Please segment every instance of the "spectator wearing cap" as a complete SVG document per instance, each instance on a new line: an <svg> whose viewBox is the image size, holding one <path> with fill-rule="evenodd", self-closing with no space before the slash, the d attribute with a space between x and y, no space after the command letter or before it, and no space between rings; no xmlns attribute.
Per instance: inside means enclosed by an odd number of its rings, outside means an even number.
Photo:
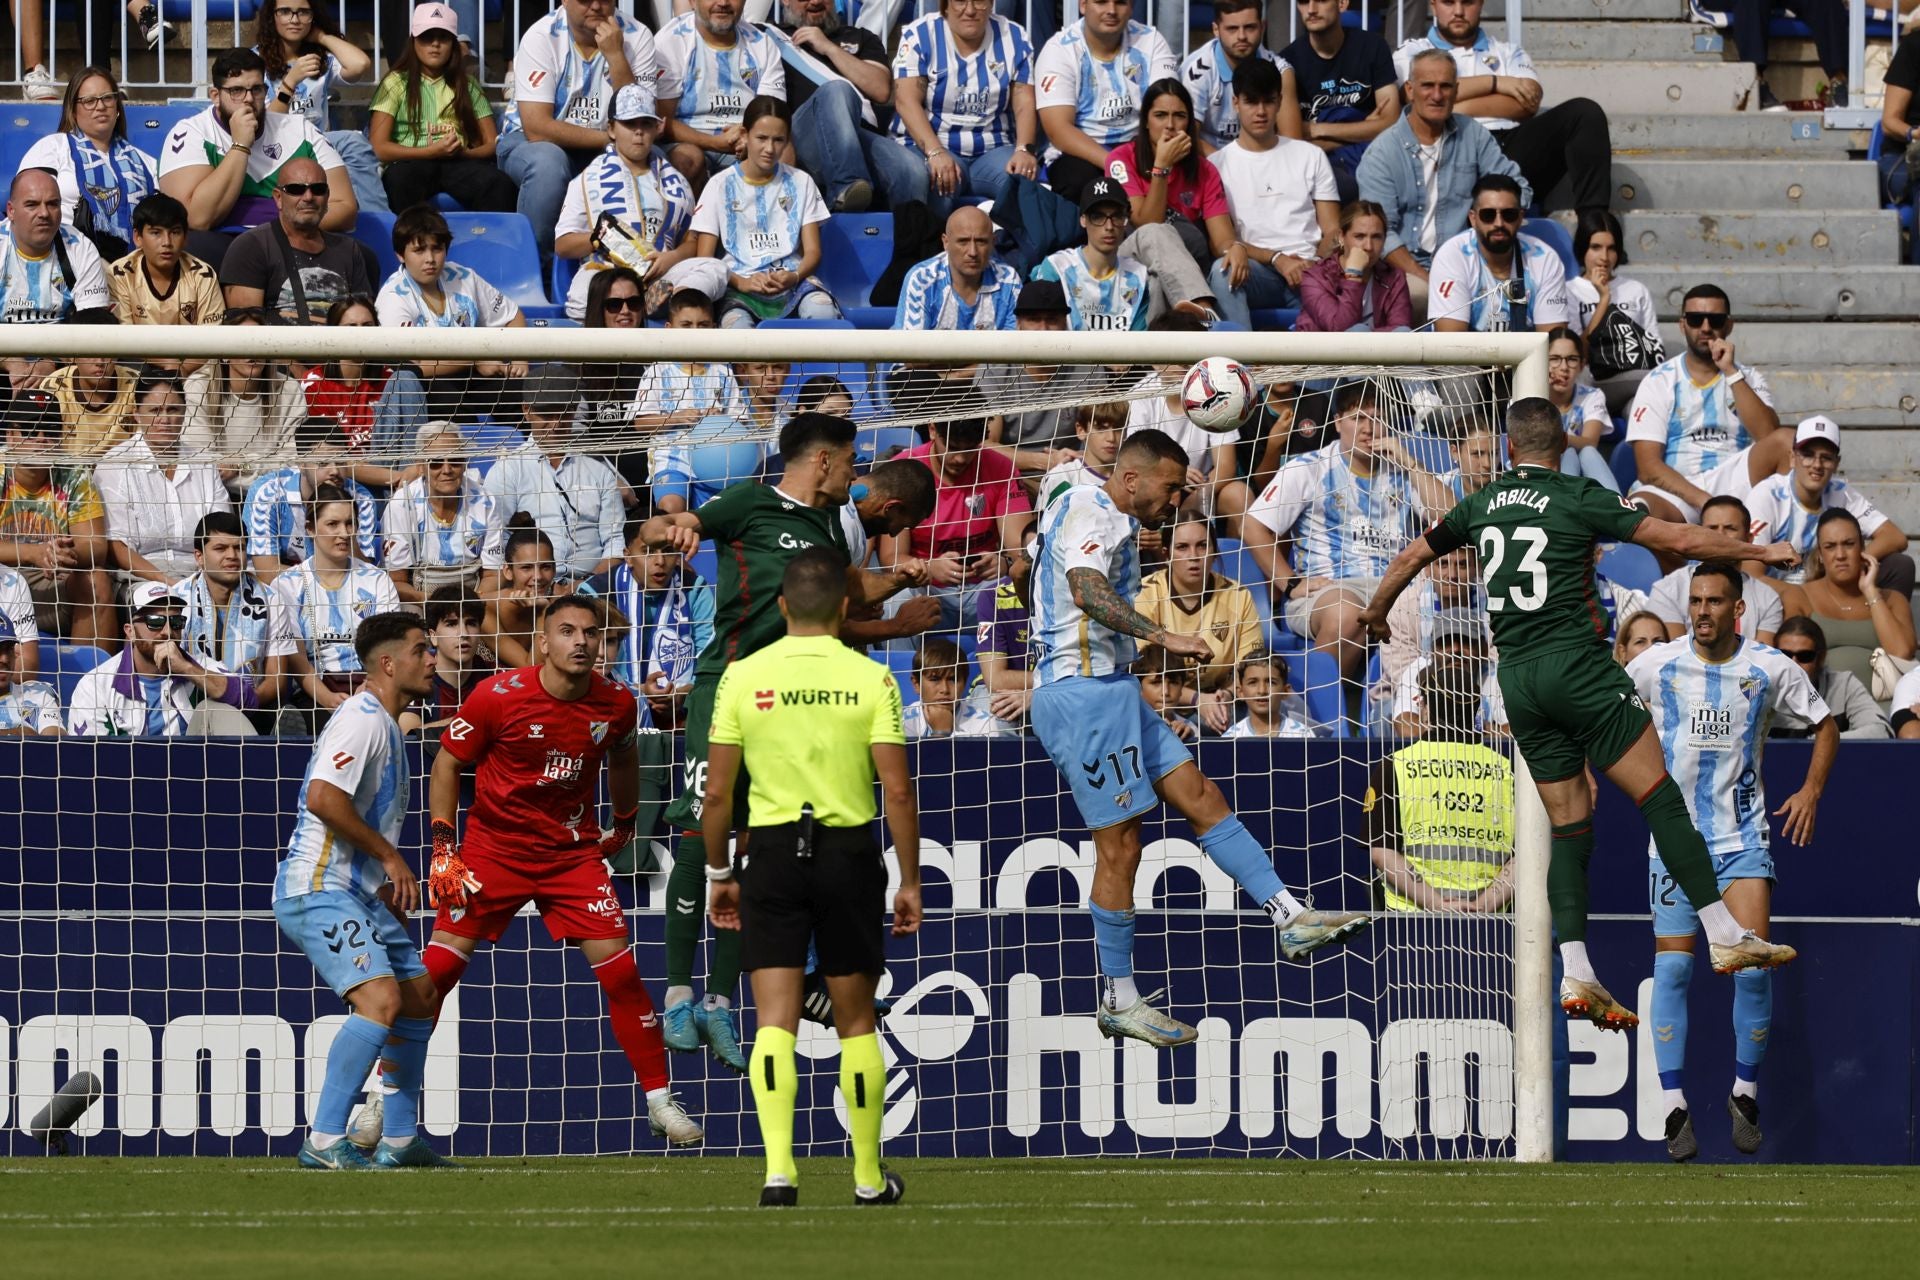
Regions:
<svg viewBox="0 0 1920 1280"><path fill-rule="evenodd" d="M919 461L935 475L934 515L895 539L894 554L882 553L882 563L891 563L902 552L926 561L929 585L920 591L940 601L943 630L972 629L978 623L976 602L982 586L1001 577L1001 551L1019 545L1019 534L1032 507L1011 459L984 446L987 423L979 416L928 424L926 442L897 456Z"/></svg>
<svg viewBox="0 0 1920 1280"><path fill-rule="evenodd" d="M57 691L50 685L33 680L18 668L19 648L14 623L4 612L0 612L0 736L60 736L64 731Z"/></svg>
<svg viewBox="0 0 1920 1280"><path fill-rule="evenodd" d="M617 89L632 83L657 88L658 66L653 36L643 24L612 6L591 5L585 0L562 0L553 12L536 20L521 38L514 61L514 101L505 118L497 148L498 165L518 187L517 209L533 224L544 270L553 253L553 233L569 181L604 151L611 104Z"/></svg>
<svg viewBox="0 0 1920 1280"><path fill-rule="evenodd" d="M1843 740L1881 740L1894 736L1904 722L1899 713L1904 705L1911 720L1913 703L1920 701L1920 684L1908 683L1911 694L1903 704L1898 688L1892 703L1895 721L1890 725L1888 715L1857 676L1828 664L1826 635L1818 622L1804 615L1787 619L1780 627L1773 645L1785 657L1798 664L1832 713ZM1811 738L1815 725L1784 707L1779 707L1768 731L1771 737Z"/></svg>
<svg viewBox="0 0 1920 1280"><path fill-rule="evenodd" d="M891 63L884 41L873 32L842 22L834 0L780 0L780 23L764 27L778 39L786 68L785 101L792 110L793 149L801 168L816 177L834 212L861 212L878 196L894 208L910 201L927 201L930 177L925 160L880 129L874 108L887 106L893 94Z"/></svg>
<svg viewBox="0 0 1920 1280"><path fill-rule="evenodd" d="M742 116L748 100L762 94L786 100L786 77L779 39L754 22L741 22L741 0L692 0L691 7L660 26L655 40L660 72L656 90L665 124L663 134L673 165L699 188L710 174L737 162L744 147Z"/></svg>
<svg viewBox="0 0 1920 1280"><path fill-rule="evenodd" d="M147 581L136 588L131 598L132 619L123 627L127 643L117 657L112 656L81 678L74 691L68 715L68 731L75 736L178 737L187 734L200 704L215 701L241 710L253 705L251 683L198 662L181 643L185 624L185 601L165 583Z"/></svg>
<svg viewBox="0 0 1920 1280"><path fill-rule="evenodd" d="M892 328L903 330L991 330L1015 328L1021 283L1018 271L993 255L993 226L988 215L975 206L960 206L949 215L942 237L942 253L913 266L904 278Z"/></svg>
<svg viewBox="0 0 1920 1280"><path fill-rule="evenodd" d="M78 310L111 307L103 263L91 240L62 224L59 186L51 173L40 169L22 169L13 177L6 209L7 222L0 230L0 323L48 324L65 321ZM4 362L15 388L36 375L44 376L52 367L29 359L9 356Z"/></svg>
<svg viewBox="0 0 1920 1280"><path fill-rule="evenodd" d="M1106 172L1108 154L1138 132L1144 93L1151 83L1178 75L1177 59L1165 38L1152 28L1132 20L1132 0L1079 0L1080 18L1047 41L1035 61L1036 100L1040 122L1050 143L1046 156L1049 186L1065 198L1077 201L1086 186Z"/></svg>
<svg viewBox="0 0 1920 1280"><path fill-rule="evenodd" d="M0 467L0 564L13 565L26 583L34 605L39 631L66 636L77 642L117 647L112 585L104 569L110 559L103 505L88 469L62 465L61 420L57 400L38 389L17 393L4 409L6 460Z"/></svg>
<svg viewBox="0 0 1920 1280"><path fill-rule="evenodd" d="M327 174L314 159L297 158L283 165L273 198L277 207L277 220L255 227L236 238L226 254L219 271L228 308L265 308L292 324L324 324L329 307L340 299L372 292L372 279L366 251L353 237L325 229L326 215L333 196Z"/></svg>
<svg viewBox="0 0 1920 1280"><path fill-rule="evenodd" d="M622 558L624 513L618 476L604 461L576 452L572 440L584 396L578 378L568 369L548 366L531 380L523 412L529 438L521 447L501 457L489 471L485 486L505 521L525 511L553 545L558 568L564 577L577 580L611 570Z"/></svg>
<svg viewBox="0 0 1920 1280"><path fill-rule="evenodd" d="M1249 58L1234 72L1234 105L1240 121L1239 138L1210 157L1225 190L1236 239L1211 269L1210 282L1222 317L1250 329L1252 308L1298 307L1305 273L1316 261L1332 253L1339 240L1340 207L1333 172L1325 153L1311 143L1283 136L1278 129L1283 86L1280 71L1270 62Z"/></svg>
<svg viewBox="0 0 1920 1280"><path fill-rule="evenodd" d="M310 417L297 429L295 454L303 461L263 473L249 486L241 514L247 533L247 553L255 574L264 582L272 582L287 568L303 562L313 554L307 515L321 489L332 489L352 503L355 511L355 555L369 562L378 562L380 549L376 503L370 491L351 478L350 456L337 421Z"/></svg>
<svg viewBox="0 0 1920 1280"><path fill-rule="evenodd" d="M227 491L211 458L183 456L180 447L184 423L184 397L179 377L165 370L146 369L138 376L133 393L132 436L105 454L94 474L104 506L113 562L124 584L140 581L176 582L194 573L194 533L204 515L232 509Z"/></svg>
<svg viewBox="0 0 1920 1280"><path fill-rule="evenodd" d="M372 152L384 165L381 178L390 207L403 210L430 203L442 193L452 196L465 209L477 212L514 211L519 197L514 183L495 163L498 138L493 112L477 77L470 77L456 37L457 19L447 4L427 3L412 9L409 40L374 94L369 117Z"/></svg>
<svg viewBox="0 0 1920 1280"><path fill-rule="evenodd" d="M1080 222L1087 235L1086 245L1056 251L1034 269L1033 280L1058 280L1068 301L1070 331L1144 331L1150 318L1151 284L1148 268L1138 260L1120 255L1121 242L1126 239L1130 220L1130 200L1121 184L1103 176L1084 184L1079 198Z"/></svg>
<svg viewBox="0 0 1920 1280"><path fill-rule="evenodd" d="M383 521L383 562L404 602L418 603L443 586L460 586L473 597L485 577L497 575L503 562L504 518L497 503L467 466L465 444L455 424L441 419L424 425L418 433L415 454L423 460L424 474L397 489L386 503Z"/></svg>
<svg viewBox="0 0 1920 1280"><path fill-rule="evenodd" d="M627 85L615 94L607 129L612 145L569 184L555 230L555 252L560 258L585 260L569 289L566 305L568 318L586 320L588 292L597 271L624 265L640 278L645 313L634 317L638 323L661 308L667 296L681 288L695 288L714 299L726 292L727 276L723 263L697 256L689 231L696 195L687 178L655 146L661 135L661 121L654 94L646 85Z"/></svg>
<svg viewBox="0 0 1920 1280"><path fill-rule="evenodd" d="M1429 49L1447 54L1457 66L1459 111L1476 118L1496 137L1503 152L1523 171L1533 191L1545 201L1565 178L1572 209L1607 209L1612 199L1610 125L1604 109L1588 98L1570 98L1542 111L1543 87L1530 57L1520 46L1491 38L1480 23L1485 0L1429 0L1434 23L1425 35L1408 40L1395 52L1396 65L1404 79L1409 76L1414 55Z"/></svg>
<svg viewBox="0 0 1920 1280"><path fill-rule="evenodd" d="M1789 472L1768 477L1755 486L1747 498L1756 545L1787 542L1803 557L1800 564L1789 569L1768 568L1769 575L1790 583L1804 583L1813 558L1816 526L1822 512L1841 506L1853 514L1867 538L1866 552L1879 561L1877 585L1911 598L1915 574L1914 561L1906 552L1908 536L1864 495L1840 477L1840 426L1827 415L1813 415L1797 425Z"/></svg>

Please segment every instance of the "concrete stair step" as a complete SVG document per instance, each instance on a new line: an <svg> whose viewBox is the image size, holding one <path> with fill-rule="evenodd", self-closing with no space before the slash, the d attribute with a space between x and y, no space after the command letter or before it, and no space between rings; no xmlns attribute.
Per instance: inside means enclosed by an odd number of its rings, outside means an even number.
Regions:
<svg viewBox="0 0 1920 1280"><path fill-rule="evenodd" d="M1523 33L1526 52L1537 60L1592 60L1618 63L1719 57L1724 43L1714 31L1685 22L1634 22L1615 19L1574 21L1540 21L1529 10Z"/></svg>
<svg viewBox="0 0 1920 1280"><path fill-rule="evenodd" d="M1672 22L1684 21L1688 16L1688 7L1684 0L1525 0L1524 13L1529 32L1535 22L1563 21ZM1506 0L1487 0L1484 11L1485 20L1505 19ZM1533 38L1529 33L1525 39L1532 53Z"/></svg>
<svg viewBox="0 0 1920 1280"><path fill-rule="evenodd" d="M1865 150L1866 137L1855 138L1848 132L1819 129L1810 136L1795 136L1795 128L1819 120L1814 114L1742 112L1703 119L1698 115L1678 113L1610 112L1610 134L1617 160L1625 152L1745 151L1755 153L1780 153L1780 157L1844 156L1849 149Z"/></svg>
<svg viewBox="0 0 1920 1280"><path fill-rule="evenodd" d="M1629 258L1634 265L1734 263L1794 266L1895 264L1899 253L1898 221L1894 212L1875 210L1851 211L1818 209L1714 214L1683 211L1641 210L1624 219Z"/></svg>
<svg viewBox="0 0 1920 1280"><path fill-rule="evenodd" d="M1920 350L1920 324L1859 322L1817 325L1742 320L1735 328L1735 345L1740 359L1766 370L1799 364L1828 368L1836 366L1863 367L1909 365ZM1669 355L1681 351L1685 346L1677 323L1662 324L1662 341ZM1637 264L1627 269L1627 274L1638 279L1641 274ZM1742 315L1736 303L1736 316ZM1920 460L1920 448L1914 454Z"/></svg>
<svg viewBox="0 0 1920 1280"><path fill-rule="evenodd" d="M1845 426L1899 427L1920 424L1920 370L1873 368L1861 366L1814 367L1802 365L1764 369L1782 421L1796 421L1813 413L1827 413ZM1920 467L1920 456L1908 441L1907 465Z"/></svg>
<svg viewBox="0 0 1920 1280"><path fill-rule="evenodd" d="M1622 214L1649 209L1736 211L1789 210L1831 206L1869 210L1879 207L1879 181L1876 166L1870 162L1817 159L1731 160L1703 163L1696 160L1616 156L1613 171L1616 211Z"/></svg>
<svg viewBox="0 0 1920 1280"><path fill-rule="evenodd" d="M1891 266L1852 266L1827 268L1736 265L1721 265L1705 268L1651 262L1644 266L1635 264L1630 271L1651 290L1657 312L1665 319L1677 316L1685 290L1704 279L1720 285L1730 296L1736 316L1752 320L1804 321L1828 319L1857 320L1910 320L1915 313L1914 299L1920 298L1920 268Z"/></svg>
<svg viewBox="0 0 1920 1280"><path fill-rule="evenodd" d="M1591 98L1612 113L1646 112L1656 107L1665 112L1701 115L1717 115L1745 110L1755 85L1755 70L1751 64L1726 62L1717 58L1654 60L1626 63L1604 59L1536 60L1547 106L1578 97Z"/></svg>

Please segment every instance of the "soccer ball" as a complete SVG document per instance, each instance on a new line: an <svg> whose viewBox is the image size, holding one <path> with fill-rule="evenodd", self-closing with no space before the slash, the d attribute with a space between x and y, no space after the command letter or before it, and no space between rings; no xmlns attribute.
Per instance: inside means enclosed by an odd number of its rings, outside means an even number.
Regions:
<svg viewBox="0 0 1920 1280"><path fill-rule="evenodd" d="M1254 387L1248 371L1239 362L1223 357L1209 357L1193 365L1186 373L1182 386L1183 407L1188 421L1208 432L1225 433L1237 431L1247 418L1254 401Z"/></svg>

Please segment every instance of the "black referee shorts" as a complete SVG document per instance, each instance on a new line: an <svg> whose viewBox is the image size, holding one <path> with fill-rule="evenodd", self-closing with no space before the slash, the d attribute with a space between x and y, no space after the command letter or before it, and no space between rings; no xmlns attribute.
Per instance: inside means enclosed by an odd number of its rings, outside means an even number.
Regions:
<svg viewBox="0 0 1920 1280"><path fill-rule="evenodd" d="M870 829L813 827L811 857L797 856L798 824L751 828L748 844L748 865L742 874L742 968L747 971L765 968L805 968L810 941L816 946L819 973L826 976L879 975L885 970L885 895L888 872Z"/></svg>

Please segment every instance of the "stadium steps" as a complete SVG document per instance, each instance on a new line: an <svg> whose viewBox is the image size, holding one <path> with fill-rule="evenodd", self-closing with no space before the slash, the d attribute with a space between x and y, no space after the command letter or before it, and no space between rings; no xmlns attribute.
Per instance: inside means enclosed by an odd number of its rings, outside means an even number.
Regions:
<svg viewBox="0 0 1920 1280"><path fill-rule="evenodd" d="M1839 265L1855 262L1892 262L1899 249L1899 222L1894 212L1876 209L1819 209L1740 211L1712 214L1674 210L1652 210L1634 213L1628 223L1626 248L1632 271L1662 263L1686 264L1776 262L1782 266Z"/></svg>

